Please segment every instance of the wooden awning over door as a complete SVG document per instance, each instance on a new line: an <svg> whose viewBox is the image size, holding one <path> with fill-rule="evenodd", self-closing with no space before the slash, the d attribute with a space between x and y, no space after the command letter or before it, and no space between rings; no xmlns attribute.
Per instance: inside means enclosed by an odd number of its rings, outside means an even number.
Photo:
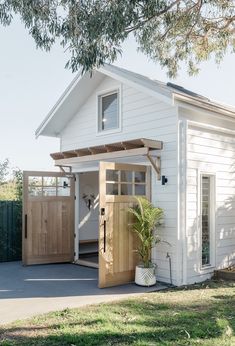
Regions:
<svg viewBox="0 0 235 346"><path fill-rule="evenodd" d="M62 165L70 159L69 161L72 163L83 162L91 160L102 160L112 153L123 153L127 154L131 156L131 154L136 155L136 153L143 154L147 154L148 151L155 150L161 150L163 147L163 143L160 141L149 139L141 138L137 139L107 144L89 147L72 150L59 152L50 154L55 161L55 165Z"/></svg>
<svg viewBox="0 0 235 346"><path fill-rule="evenodd" d="M125 159L129 162L130 158L144 156L148 159L157 174L157 179L160 180L161 174L161 168L160 157L152 157L150 153L151 151L160 150L163 148L163 143L164 142L150 139L141 138L137 139L94 146L90 147L71 150L54 153L51 154L51 156L55 161L55 165L62 168L67 166L71 168L74 165L84 165L102 161L105 161Z"/></svg>

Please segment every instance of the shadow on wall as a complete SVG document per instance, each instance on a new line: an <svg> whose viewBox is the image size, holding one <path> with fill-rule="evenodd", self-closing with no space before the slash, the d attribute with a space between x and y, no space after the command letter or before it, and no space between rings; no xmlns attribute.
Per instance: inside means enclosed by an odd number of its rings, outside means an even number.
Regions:
<svg viewBox="0 0 235 346"><path fill-rule="evenodd" d="M217 240L216 238L217 250L217 256L216 263L218 270L235 264L235 195L227 199L226 199L222 206L217 209L216 214L216 218L218 221L216 224L216 232ZM228 222L223 221L224 219Z"/></svg>

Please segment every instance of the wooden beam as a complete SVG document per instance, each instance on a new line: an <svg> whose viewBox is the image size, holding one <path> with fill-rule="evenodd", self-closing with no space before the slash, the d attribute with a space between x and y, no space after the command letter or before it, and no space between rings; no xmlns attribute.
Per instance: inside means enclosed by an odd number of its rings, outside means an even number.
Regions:
<svg viewBox="0 0 235 346"><path fill-rule="evenodd" d="M56 166L68 166L73 164L77 164L87 162L91 162L103 160L103 161L118 158L126 157L143 155L147 155L149 149L144 147L142 148L133 149L127 150L115 151L111 153L109 153L111 152L98 154L75 157L64 159L56 160L55 163Z"/></svg>
<svg viewBox="0 0 235 346"><path fill-rule="evenodd" d="M64 158L64 154L63 156L62 152L57 152L59 153L51 153L50 156L55 160Z"/></svg>
<svg viewBox="0 0 235 346"><path fill-rule="evenodd" d="M157 174L157 180L161 180L161 159L160 157L156 157L156 162L154 159L150 154L149 151L146 155L152 166Z"/></svg>
<svg viewBox="0 0 235 346"><path fill-rule="evenodd" d="M128 141L124 142L122 142L122 144L125 150L132 149L140 147L143 147L140 145L135 145L137 144L130 141L126 142Z"/></svg>
<svg viewBox="0 0 235 346"><path fill-rule="evenodd" d="M147 147L151 149L155 149L159 150L163 149L163 142L161 141L154 140L142 138L141 140L145 147Z"/></svg>
<svg viewBox="0 0 235 346"><path fill-rule="evenodd" d="M72 174L72 167L70 166L58 166L62 173L66 174L64 175L71 174ZM65 167L69 169L68 173L65 169Z"/></svg>
<svg viewBox="0 0 235 346"><path fill-rule="evenodd" d="M78 157L87 156L87 155L91 155L91 153L88 148L84 148L86 149L77 149L75 150Z"/></svg>
<svg viewBox="0 0 235 346"><path fill-rule="evenodd" d="M77 155L76 151L65 151L67 152L63 152L64 158L77 157Z"/></svg>
<svg viewBox="0 0 235 346"><path fill-rule="evenodd" d="M107 152L107 148L104 147L106 146L99 146L95 147L90 147L88 148L92 155L96 154L105 153Z"/></svg>

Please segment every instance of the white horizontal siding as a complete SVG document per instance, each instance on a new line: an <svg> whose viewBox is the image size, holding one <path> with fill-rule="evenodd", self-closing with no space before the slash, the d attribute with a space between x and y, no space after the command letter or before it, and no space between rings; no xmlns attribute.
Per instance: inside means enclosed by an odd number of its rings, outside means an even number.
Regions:
<svg viewBox="0 0 235 346"><path fill-rule="evenodd" d="M171 246L161 243L152 253L152 259L158 265L157 275L157 279L166 282L170 282L169 265L169 261L166 257L168 251L172 260L172 273L173 283L177 283L177 262L176 255L177 233L177 139L177 109L143 93L127 85L121 85L113 79L106 77L98 87L89 97L85 103L78 111L64 129L61 134L61 150L63 151L104 144L131 139L140 138L149 138L163 141L164 150L160 152L161 158L161 171L162 175L166 175L168 179L168 183L163 187L157 179L155 172L152 169L152 201L157 206L163 208L164 212L164 225L160 231L162 239L169 242ZM122 131L117 133L102 135L97 136L96 131L97 105L97 93L117 88L121 86Z"/></svg>
<svg viewBox="0 0 235 346"><path fill-rule="evenodd" d="M64 129L61 134L61 151L108 143L112 142L137 138L142 137L146 137L155 139L164 140L166 151L169 144L177 141L176 134L176 110L168 105L125 85L121 85L122 92L122 131L118 133L106 135L96 136L97 98L97 93L107 90L114 89L121 86L118 82L113 79L106 77L96 90L90 96L82 107L78 111Z"/></svg>
<svg viewBox="0 0 235 346"><path fill-rule="evenodd" d="M201 271L200 264L200 241L198 235L199 230L198 219L198 172L201 171L205 173L212 173L216 174L216 199L215 232L215 244L216 268L223 268L234 263L235 259L235 140L232 136L221 133L198 129L191 127L188 131L187 194L187 245L188 267L187 271L188 279L188 283L198 282L209 277L215 268L205 272Z"/></svg>

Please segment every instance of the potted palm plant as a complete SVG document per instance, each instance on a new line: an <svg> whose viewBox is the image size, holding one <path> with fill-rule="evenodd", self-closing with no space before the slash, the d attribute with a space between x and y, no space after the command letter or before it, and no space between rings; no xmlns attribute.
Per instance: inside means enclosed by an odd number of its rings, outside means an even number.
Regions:
<svg viewBox="0 0 235 346"><path fill-rule="evenodd" d="M138 204L135 206L128 209L128 211L134 216L134 221L131 225L131 230L135 232L139 240L139 244L137 250L141 260L140 264L136 266L135 277L135 284L143 286L151 286L156 284L156 274L155 276L156 265L151 262L151 251L154 246L161 241L160 237L156 234L157 226L160 225L161 221L163 217L163 210L159 208L154 207L146 198L142 197L136 197Z"/></svg>

